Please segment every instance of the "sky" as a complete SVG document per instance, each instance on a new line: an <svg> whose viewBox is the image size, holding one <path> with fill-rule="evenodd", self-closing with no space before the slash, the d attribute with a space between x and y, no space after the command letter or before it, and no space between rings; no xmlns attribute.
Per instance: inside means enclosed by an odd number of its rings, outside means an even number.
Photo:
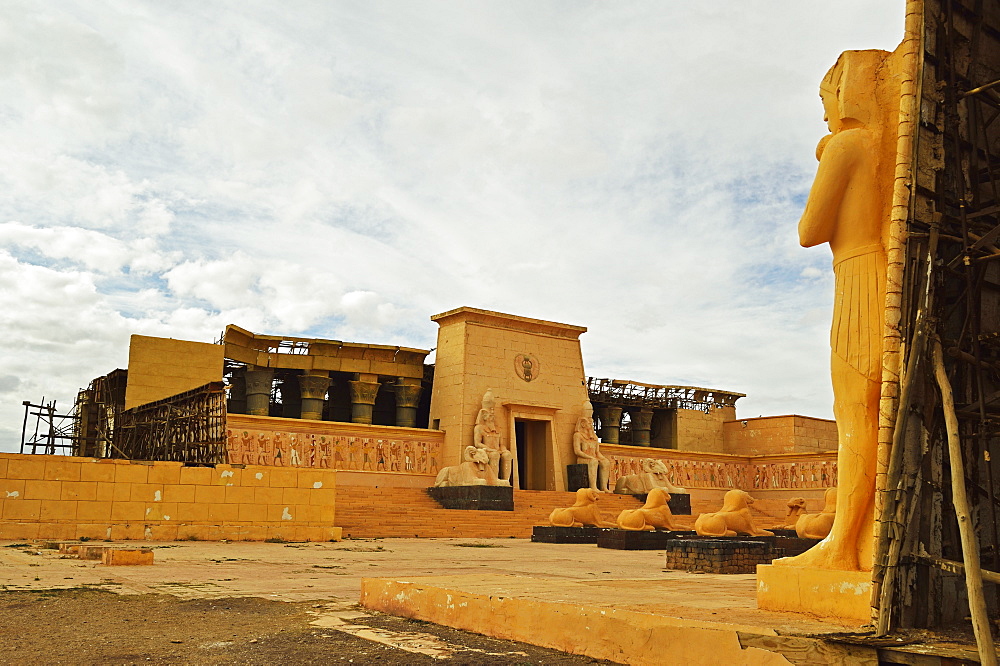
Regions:
<svg viewBox="0 0 1000 666"><path fill-rule="evenodd" d="M213 342L230 322L255 332L429 348L437 343L431 315L464 305L589 327L581 339L587 375L746 392L737 404L739 418L795 413L831 419L828 340L833 288L829 248L799 248L795 229L816 168L815 145L826 131L817 85L843 49L896 47L903 35L904 0L562 1L197 1L3 1L0 10L0 327L0 451L18 450L25 400L56 399L63 410L91 380L127 363L130 334Z"/></svg>

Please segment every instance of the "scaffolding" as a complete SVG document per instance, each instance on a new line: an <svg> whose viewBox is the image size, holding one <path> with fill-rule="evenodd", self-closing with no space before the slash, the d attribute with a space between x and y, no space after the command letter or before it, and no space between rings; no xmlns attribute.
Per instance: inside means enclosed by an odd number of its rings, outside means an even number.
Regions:
<svg viewBox="0 0 1000 666"><path fill-rule="evenodd" d="M971 574L968 587L961 577L973 559L994 572L1000 571L1000 550L996 461L1000 457L1000 251L1000 6L979 0L926 0L923 4L921 35L922 56L917 76L918 126L914 136L913 170L904 257L901 311L902 373L875 557L873 605L877 608L877 633L884 634L899 628L937 627L984 615L985 603L975 610L979 575ZM995 581L1000 577L986 570L986 595L995 616L998 603ZM971 522L979 543L963 526Z"/></svg>
<svg viewBox="0 0 1000 666"><path fill-rule="evenodd" d="M128 372L123 369L117 369L106 375L94 379L87 388L79 391L74 409L76 418L73 442L73 455L103 458L110 457L113 448L115 424L119 413L124 409Z"/></svg>
<svg viewBox="0 0 1000 666"><path fill-rule="evenodd" d="M74 432L78 417L74 414L58 414L55 400L46 402L44 396L38 405L26 400L22 403L25 411L22 429L20 454L71 454L73 450ZM34 416L34 426L30 433L28 426Z"/></svg>
<svg viewBox="0 0 1000 666"><path fill-rule="evenodd" d="M214 464L227 462L226 433L226 394L223 382L211 382L200 387L163 399L120 412L117 417L114 431L114 444L111 457L141 460L178 461L187 463Z"/></svg>
<svg viewBox="0 0 1000 666"><path fill-rule="evenodd" d="M714 409L734 406L737 400L746 394L697 387L647 384L633 381L612 379L588 378L587 384L590 402L627 407L647 407L657 409L687 409L709 413Z"/></svg>

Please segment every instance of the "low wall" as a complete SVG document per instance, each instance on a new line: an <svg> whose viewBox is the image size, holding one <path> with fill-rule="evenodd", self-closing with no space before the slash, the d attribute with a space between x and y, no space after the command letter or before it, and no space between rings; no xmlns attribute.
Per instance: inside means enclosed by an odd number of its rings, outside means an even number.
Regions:
<svg viewBox="0 0 1000 666"><path fill-rule="evenodd" d="M436 476L441 466L441 454L444 441L444 431L273 417L263 417L240 414L227 414L227 445L230 463L305 468L391 473Z"/></svg>
<svg viewBox="0 0 1000 666"><path fill-rule="evenodd" d="M601 451L611 460L610 483L612 488L619 477L642 472L641 461L651 457L663 461L674 484L686 488L726 489L739 488L748 491L774 489L792 490L835 487L837 482L837 451L809 454L784 454L748 456L602 444Z"/></svg>
<svg viewBox="0 0 1000 666"><path fill-rule="evenodd" d="M334 528L336 472L332 470L281 469L276 467L219 465L212 467L186 467L177 462L144 462L43 455L0 454L0 539L124 539L175 540L180 539L325 541L339 537L339 528Z"/></svg>

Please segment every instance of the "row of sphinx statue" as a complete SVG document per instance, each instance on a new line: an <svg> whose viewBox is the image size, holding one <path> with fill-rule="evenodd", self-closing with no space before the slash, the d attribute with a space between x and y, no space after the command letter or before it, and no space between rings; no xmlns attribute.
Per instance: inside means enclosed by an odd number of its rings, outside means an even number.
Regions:
<svg viewBox="0 0 1000 666"><path fill-rule="evenodd" d="M678 530L686 528L678 524L669 507L670 494L663 488L657 487L648 492L645 503L640 509L623 509L613 523L604 519L598 506L599 493L586 487L577 491L575 503L571 507L555 509L549 516L550 525L560 527L594 527L615 528L634 531L647 530ZM700 514L692 526L698 535L707 537L774 536L774 532L759 527L751 511L754 500L745 490L732 489L725 494L720 511ZM837 488L830 488L825 493L823 510L818 513L807 513L805 499L798 497L790 499L787 504L788 512L783 520L771 529L794 530L799 538L822 539L829 535L836 513Z"/></svg>

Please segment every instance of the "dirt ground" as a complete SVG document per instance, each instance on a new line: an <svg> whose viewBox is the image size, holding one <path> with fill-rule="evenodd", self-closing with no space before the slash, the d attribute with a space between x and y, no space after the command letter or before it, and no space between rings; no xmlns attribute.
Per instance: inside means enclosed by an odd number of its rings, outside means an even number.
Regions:
<svg viewBox="0 0 1000 666"><path fill-rule="evenodd" d="M607 663L515 642L499 640L440 626L364 611L350 621L354 633L366 629L386 642L405 641L410 650L327 627L313 625L319 603L271 601L257 597L200 599L182 599L166 594L123 595L85 587L56 590L0 592L0 664L260 664L293 663L418 664L446 662L460 664L581 664Z"/></svg>

